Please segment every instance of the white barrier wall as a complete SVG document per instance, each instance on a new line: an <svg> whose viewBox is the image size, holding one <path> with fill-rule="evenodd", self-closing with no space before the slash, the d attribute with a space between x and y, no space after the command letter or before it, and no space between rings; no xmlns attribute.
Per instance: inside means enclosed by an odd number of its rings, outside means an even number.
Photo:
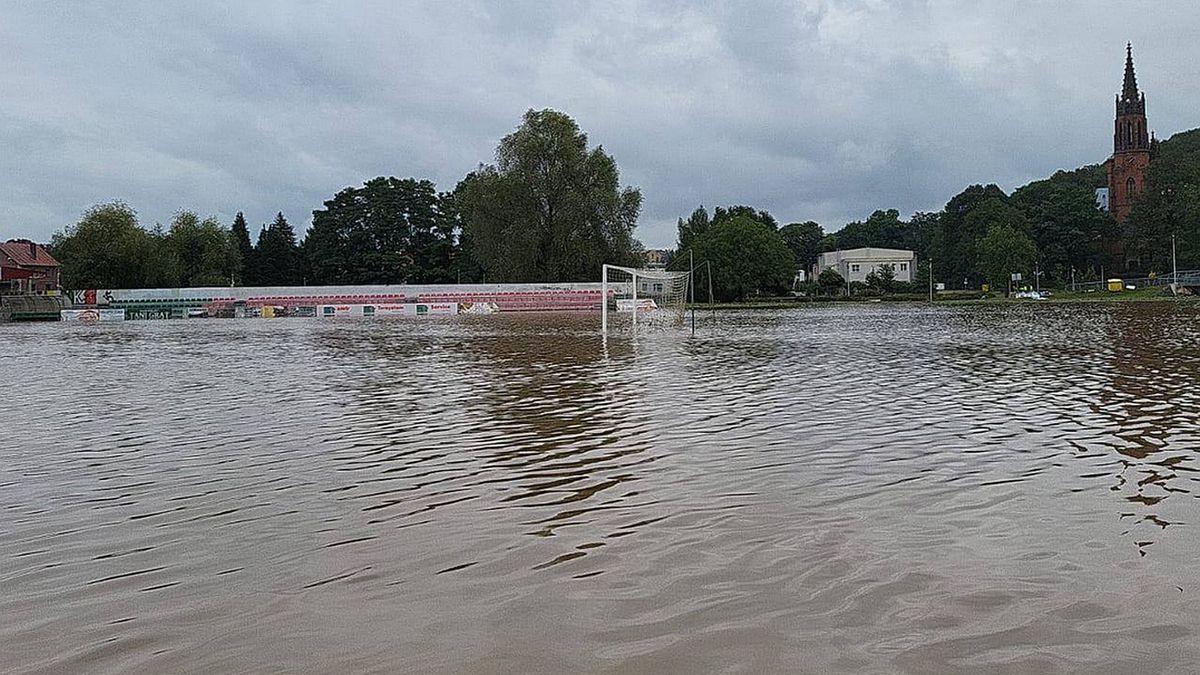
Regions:
<svg viewBox="0 0 1200 675"><path fill-rule="evenodd" d="M76 291L70 293L71 304L104 306L115 303L157 301L221 301L248 302L257 300L318 298L333 297L378 299L390 303L420 302L424 296L449 297L476 297L481 298L495 296L577 294L600 294L601 283L594 283L401 285L323 286L279 287L210 287L151 289L107 289ZM324 303L329 304L369 304L365 303Z"/></svg>

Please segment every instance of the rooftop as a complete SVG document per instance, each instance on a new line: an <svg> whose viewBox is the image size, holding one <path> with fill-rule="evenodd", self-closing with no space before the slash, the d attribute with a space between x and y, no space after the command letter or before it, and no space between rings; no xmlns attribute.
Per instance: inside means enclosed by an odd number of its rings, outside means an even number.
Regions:
<svg viewBox="0 0 1200 675"><path fill-rule="evenodd" d="M46 251L43 246L28 240L11 240L5 243L0 244L0 253L14 264L21 267L39 266L44 267L59 267L58 261ZM4 262L3 258L0 258L0 262Z"/></svg>

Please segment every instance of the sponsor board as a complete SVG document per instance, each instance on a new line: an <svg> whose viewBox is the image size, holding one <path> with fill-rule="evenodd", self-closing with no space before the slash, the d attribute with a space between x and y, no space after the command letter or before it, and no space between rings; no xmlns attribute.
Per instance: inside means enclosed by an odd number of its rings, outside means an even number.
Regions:
<svg viewBox="0 0 1200 675"><path fill-rule="evenodd" d="M87 324L93 324L101 322L125 321L125 309L65 309L60 311L60 320L66 322L75 322Z"/></svg>
<svg viewBox="0 0 1200 675"><path fill-rule="evenodd" d="M636 309L639 311L649 311L659 309L653 298L640 298L636 300ZM632 298L624 299L618 298L616 302L618 312L625 312L632 313L635 309L635 302Z"/></svg>
<svg viewBox="0 0 1200 675"><path fill-rule="evenodd" d="M438 302L436 303L416 303L416 313L419 315L423 314L438 315L452 315L458 313L458 302Z"/></svg>
<svg viewBox="0 0 1200 675"><path fill-rule="evenodd" d="M67 295L73 305L80 306L87 306L108 305L113 301L114 297L112 290L105 290L87 289L89 290L70 291Z"/></svg>
<svg viewBox="0 0 1200 675"><path fill-rule="evenodd" d="M321 305L317 307L317 316L329 318L346 317L372 317L438 315L453 315L458 313L458 303L450 302L440 303L398 303Z"/></svg>

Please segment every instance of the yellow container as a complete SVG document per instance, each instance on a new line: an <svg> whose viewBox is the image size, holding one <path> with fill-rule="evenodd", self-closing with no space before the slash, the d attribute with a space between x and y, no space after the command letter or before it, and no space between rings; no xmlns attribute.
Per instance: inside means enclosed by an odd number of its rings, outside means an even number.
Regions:
<svg viewBox="0 0 1200 675"><path fill-rule="evenodd" d="M274 310L275 308L272 306L263 306L261 314L262 318L274 318L275 313Z"/></svg>
<svg viewBox="0 0 1200 675"><path fill-rule="evenodd" d="M1119 279L1109 279L1107 282L1107 287L1110 292L1120 292L1124 290L1124 284L1123 280Z"/></svg>

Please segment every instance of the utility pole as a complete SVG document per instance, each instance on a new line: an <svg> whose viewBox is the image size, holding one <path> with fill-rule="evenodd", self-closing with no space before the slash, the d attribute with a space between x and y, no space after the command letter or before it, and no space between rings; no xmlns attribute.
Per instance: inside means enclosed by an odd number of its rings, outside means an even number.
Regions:
<svg viewBox="0 0 1200 675"><path fill-rule="evenodd" d="M1173 294L1177 294L1178 290L1178 276L1176 256L1176 236L1173 232L1172 237L1172 264L1173 268L1172 283L1172 288Z"/></svg>
<svg viewBox="0 0 1200 675"><path fill-rule="evenodd" d="M1072 292L1076 292L1075 271L1075 267L1071 267L1071 282Z"/></svg>
<svg viewBox="0 0 1200 675"><path fill-rule="evenodd" d="M691 302L691 326L692 334L695 335L695 302L696 304L694 285L694 273L695 269L694 262L694 252L689 248L689 290Z"/></svg>
<svg viewBox="0 0 1200 675"><path fill-rule="evenodd" d="M1040 278L1041 274L1040 267L1040 261L1035 261L1035 292L1040 295Z"/></svg>
<svg viewBox="0 0 1200 675"><path fill-rule="evenodd" d="M929 261L929 302L933 303L933 297L934 283L933 278L934 264L934 259L931 257Z"/></svg>

